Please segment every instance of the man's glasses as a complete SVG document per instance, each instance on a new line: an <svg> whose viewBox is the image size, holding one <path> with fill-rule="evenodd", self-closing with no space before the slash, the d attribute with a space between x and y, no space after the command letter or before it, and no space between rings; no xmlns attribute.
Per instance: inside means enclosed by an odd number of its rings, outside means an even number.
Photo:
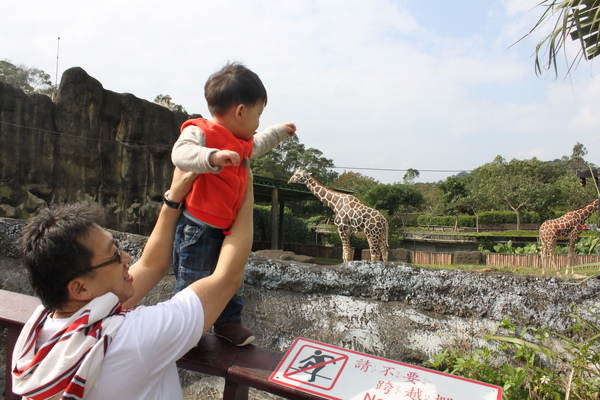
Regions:
<svg viewBox="0 0 600 400"><path fill-rule="evenodd" d="M102 267L116 263L122 264L122 254L118 240L114 240L114 244L117 250L114 256L110 259L98 265L85 268L79 271L71 278L66 282L68 282L75 278Z"/></svg>

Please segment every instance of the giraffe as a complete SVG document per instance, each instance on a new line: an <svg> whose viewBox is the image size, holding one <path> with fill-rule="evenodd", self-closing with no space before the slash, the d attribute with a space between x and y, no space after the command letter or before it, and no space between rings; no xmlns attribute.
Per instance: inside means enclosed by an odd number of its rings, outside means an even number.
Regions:
<svg viewBox="0 0 600 400"><path fill-rule="evenodd" d="M388 223L385 217L378 211L363 204L354 196L338 192L324 186L303 169L297 169L287 183L304 183L318 199L331 208L336 215L334 221L341 239L343 247L343 259L345 263L351 260L350 235L364 231L369 244L372 261L378 261L381 257L384 261L388 261Z"/></svg>
<svg viewBox="0 0 600 400"><path fill-rule="evenodd" d="M542 268L547 268L548 258L552 253L559 238L569 238L569 247L567 263L567 267L573 267L575 258L575 245L583 228L582 225L592 213L598 209L599 199L597 198L587 205L579 209L573 210L558 218L546 221L540 226L539 235L542 247Z"/></svg>

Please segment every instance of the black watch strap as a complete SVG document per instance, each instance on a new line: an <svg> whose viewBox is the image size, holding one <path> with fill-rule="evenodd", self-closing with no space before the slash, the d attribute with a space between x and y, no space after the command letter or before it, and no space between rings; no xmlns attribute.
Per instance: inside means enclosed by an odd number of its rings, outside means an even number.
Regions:
<svg viewBox="0 0 600 400"><path fill-rule="evenodd" d="M167 190L164 195L163 200L164 204L171 208L175 209L180 210L184 208L184 202L177 202L171 201L168 197L170 190Z"/></svg>

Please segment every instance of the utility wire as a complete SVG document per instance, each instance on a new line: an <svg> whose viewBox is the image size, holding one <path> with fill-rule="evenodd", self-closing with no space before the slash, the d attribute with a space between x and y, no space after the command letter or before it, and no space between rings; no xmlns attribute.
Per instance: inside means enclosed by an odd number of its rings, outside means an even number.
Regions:
<svg viewBox="0 0 600 400"><path fill-rule="evenodd" d="M341 167L335 166L329 168L342 169L365 170L383 171L400 172L405 172L411 170L415 170L419 172L470 172L470 170L440 170L418 169L414 168L408 169L400 169L378 168L372 168L352 167Z"/></svg>

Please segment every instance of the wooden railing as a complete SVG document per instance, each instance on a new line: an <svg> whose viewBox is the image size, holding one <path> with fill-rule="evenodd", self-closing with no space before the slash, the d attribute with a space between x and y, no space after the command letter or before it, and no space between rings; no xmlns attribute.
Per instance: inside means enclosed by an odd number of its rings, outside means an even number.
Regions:
<svg viewBox="0 0 600 400"><path fill-rule="evenodd" d="M269 381L269 377L278 365L284 354L279 352L252 345L237 347L211 334L205 334L197 347L191 350L177 362L178 367L225 378L225 383L223 395L223 400L244 400L248 399L249 388L253 388L292 400L321 400L325 398L304 392ZM15 400L21 398L12 392L11 363L13 350L22 327L39 303L37 298L0 289L0 327L7 329L5 378L5 400Z"/></svg>
<svg viewBox="0 0 600 400"><path fill-rule="evenodd" d="M484 265L491 266L521 266L538 268L542 268L542 263L541 256L536 254L512 254L490 253L483 253ZM453 253L442 253L422 252L410 251L410 263L420 265L454 265ZM600 256L596 255L576 255L574 259L574 266L585 266L591 268L600 268ZM568 260L568 255L550 255L548 261L547 268L558 270L567 268ZM362 249L362 260L370 260L370 251L367 249ZM391 261L397 261L392 259Z"/></svg>

